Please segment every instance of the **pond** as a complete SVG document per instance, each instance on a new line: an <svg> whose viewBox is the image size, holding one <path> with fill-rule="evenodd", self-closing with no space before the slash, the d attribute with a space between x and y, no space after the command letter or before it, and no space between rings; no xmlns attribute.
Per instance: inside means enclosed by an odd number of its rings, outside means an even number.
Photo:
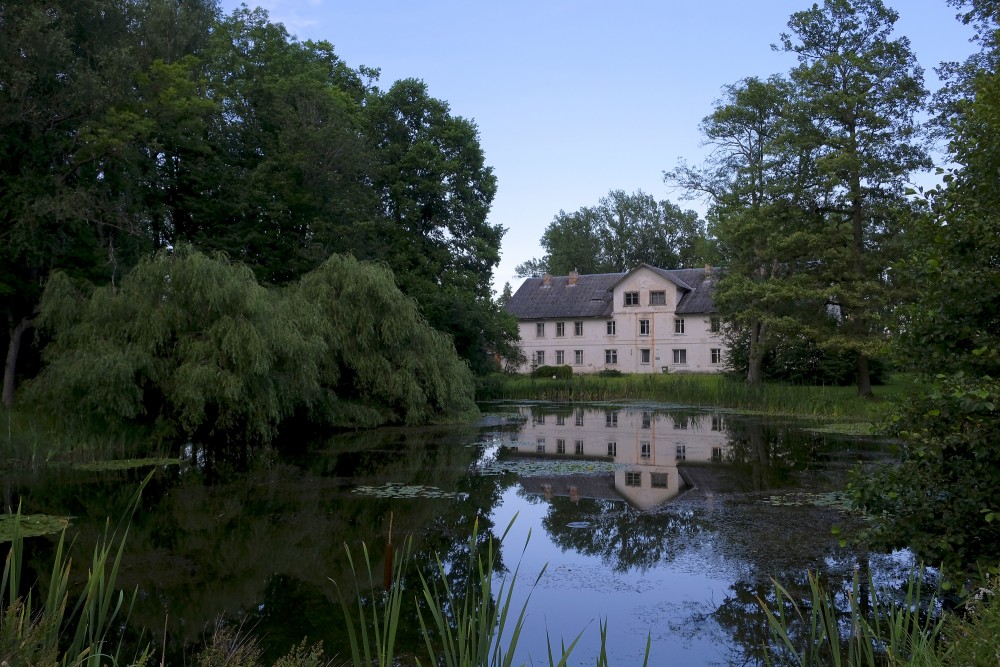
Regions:
<svg viewBox="0 0 1000 667"><path fill-rule="evenodd" d="M819 434L804 422L755 418L655 404L550 404L521 402L487 404L482 424L447 428L390 429L341 435L316 446L292 443L250 457L214 455L189 445L182 465L160 465L130 526L121 582L139 591L131 632L159 645L165 628L168 663L188 662L221 618L260 637L271 660L304 638L323 640L329 654L347 655L337 586L354 596L345 544L357 554L363 541L380 554L391 529L394 544L413 536L416 568L429 574L435 552L458 573L474 527L483 543L511 526L499 556L507 575L519 567L515 597L531 596L517 660L544 665L546 640L570 642L583 631L570 664L592 664L600 643L600 623L607 622L611 665L639 665L649 637L652 664L760 664L768 627L756 600L773 600L772 577L804 596L810 569L834 588L848 588L857 571L891 587L907 577L911 563L905 554L873 554L840 541L859 527L859 519L846 512L840 491L855 462L886 456L881 443ZM69 532L84 563L109 518L118 518L147 469L99 471L51 468L5 475L5 504L28 513L69 517ZM25 544L29 562L40 573L55 546L52 538L34 537ZM418 648L415 623L408 624L400 641Z"/></svg>

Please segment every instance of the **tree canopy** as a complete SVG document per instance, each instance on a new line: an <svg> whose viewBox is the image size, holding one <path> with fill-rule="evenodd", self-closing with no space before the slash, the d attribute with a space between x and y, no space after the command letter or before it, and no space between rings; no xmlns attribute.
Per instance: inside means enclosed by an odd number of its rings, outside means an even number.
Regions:
<svg viewBox="0 0 1000 667"><path fill-rule="evenodd" d="M262 10L243 7L225 17L214 1L139 0L123 3L106 0L8 0L0 5L0 173L0 339L7 344L4 402L12 404L20 341L31 329L47 277L53 269L98 286L115 283L144 256L186 243L248 266L262 285L292 285L337 253L385 263L431 325L453 336L461 356L480 373L494 368L496 355L510 350L517 328L492 298L492 277L505 229L487 220L497 182L484 157L475 123L456 115L419 80L404 80L380 89L377 70L346 65L328 42L298 41ZM30 377L38 368L21 368L21 376Z"/></svg>
<svg viewBox="0 0 1000 667"><path fill-rule="evenodd" d="M86 295L63 273L52 274L41 302L39 324L53 339L45 351L47 366L26 388L29 400L71 419L116 430L129 423L155 427L161 437L268 442L289 419L339 427L371 427L389 423L416 424L476 415L471 371L456 354L450 338L429 326L413 301L399 292L388 269L337 254L293 284L283 288L261 286L247 266L182 247L143 259L117 286L105 285Z"/></svg>
<svg viewBox="0 0 1000 667"><path fill-rule="evenodd" d="M712 257L703 223L696 212L683 210L666 200L658 201L640 190L629 194L622 190L613 190L594 207L584 207L573 213L559 212L544 231L541 243L547 254L542 258L526 261L516 268L520 278L547 272L556 275L565 275L574 270L586 274L624 271L643 263L666 268L680 268L703 264Z"/></svg>

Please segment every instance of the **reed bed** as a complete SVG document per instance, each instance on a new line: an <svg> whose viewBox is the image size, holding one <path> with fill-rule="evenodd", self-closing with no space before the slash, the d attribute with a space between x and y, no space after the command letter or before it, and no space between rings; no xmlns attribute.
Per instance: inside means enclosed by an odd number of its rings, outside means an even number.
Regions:
<svg viewBox="0 0 1000 667"><path fill-rule="evenodd" d="M534 378L516 375L494 376L481 383L479 398L483 400L542 400L564 402L581 401L641 400L692 406L711 406L761 414L810 416L874 421L882 416L886 408L883 400L873 401L859 398L853 386L809 386L769 383L754 387L741 380L722 375L674 374L637 374L612 377L596 375L576 375L567 379ZM876 398L884 399L905 393L912 387L912 381L904 376L887 385L875 388Z"/></svg>

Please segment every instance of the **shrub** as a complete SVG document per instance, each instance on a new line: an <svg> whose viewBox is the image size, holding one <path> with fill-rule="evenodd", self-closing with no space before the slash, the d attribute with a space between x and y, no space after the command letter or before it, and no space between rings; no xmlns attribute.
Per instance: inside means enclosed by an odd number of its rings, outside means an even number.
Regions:
<svg viewBox="0 0 1000 667"><path fill-rule="evenodd" d="M546 366L536 367L532 372L531 377L538 378L570 379L573 374L572 367L568 365L556 366Z"/></svg>

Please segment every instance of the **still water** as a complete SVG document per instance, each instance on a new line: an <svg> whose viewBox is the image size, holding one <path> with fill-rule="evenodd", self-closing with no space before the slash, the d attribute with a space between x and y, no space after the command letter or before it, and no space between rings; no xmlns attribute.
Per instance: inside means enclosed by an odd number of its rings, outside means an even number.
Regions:
<svg viewBox="0 0 1000 667"><path fill-rule="evenodd" d="M546 638L568 643L582 633L570 664L593 664L600 638L599 625L606 622L612 665L639 665L649 637L652 665L760 664L768 632L756 599L773 600L772 577L799 594L807 590L806 571L818 571L831 588L848 588L856 571L890 587L907 576L910 560L899 554L879 554L841 545L842 536L858 529L858 520L844 511L840 492L854 463L884 456L879 442L822 436L802 422L768 420L654 404L585 404L500 403L483 406L487 417L478 425L445 428L391 429L339 436L321 444L283 443L281 452L221 457L189 446L184 465L161 467L148 488L130 529L121 583L140 592L129 632L160 645L165 627L168 663L187 664L218 622L234 622L262 638L267 658L276 658L304 637L323 641L328 654L347 656L337 585L353 596L345 546L356 551L364 540L379 554L390 533L395 544L413 536L416 568L431 573L433 552L459 571L474 526L481 544L510 528L502 547L500 577L519 568L515 596L530 596L526 628L519 644L518 662L546 664ZM5 504L27 512L72 516L69 532L84 563L108 518L119 516L146 470L97 472L50 468L5 476ZM25 547L32 567L42 572L54 546L50 538L32 538ZM400 640L417 648L416 625L410 618Z"/></svg>

